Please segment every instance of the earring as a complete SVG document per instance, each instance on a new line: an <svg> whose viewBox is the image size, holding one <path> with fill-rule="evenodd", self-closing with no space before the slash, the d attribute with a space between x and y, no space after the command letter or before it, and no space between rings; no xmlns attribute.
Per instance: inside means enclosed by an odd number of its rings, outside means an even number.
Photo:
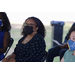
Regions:
<svg viewBox="0 0 75 75"><path fill-rule="evenodd" d="M37 33L36 30L35 33Z"/></svg>
<svg viewBox="0 0 75 75"><path fill-rule="evenodd" d="M36 31L35 33L37 33Z"/></svg>

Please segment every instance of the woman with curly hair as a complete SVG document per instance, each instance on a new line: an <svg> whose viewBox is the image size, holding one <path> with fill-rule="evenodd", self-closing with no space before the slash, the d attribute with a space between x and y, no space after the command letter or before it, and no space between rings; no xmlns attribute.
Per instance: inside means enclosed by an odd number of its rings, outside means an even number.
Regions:
<svg viewBox="0 0 75 75"><path fill-rule="evenodd" d="M44 57L46 45L45 44L44 38L45 36L45 28L43 24L38 18L34 17L30 17L26 19L23 25L22 29L22 33L21 33L23 36L19 41L13 53L9 56L2 60L4 62L41 62L42 58Z"/></svg>
<svg viewBox="0 0 75 75"><path fill-rule="evenodd" d="M6 13L4 12L0 12L0 60L2 60L4 56L5 51L6 52L10 39L10 33L9 32L11 28L9 20Z"/></svg>

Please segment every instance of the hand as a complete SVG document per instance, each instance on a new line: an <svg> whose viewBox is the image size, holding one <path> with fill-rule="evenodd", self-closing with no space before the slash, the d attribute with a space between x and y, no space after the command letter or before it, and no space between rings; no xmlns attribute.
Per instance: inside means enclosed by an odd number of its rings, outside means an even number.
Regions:
<svg viewBox="0 0 75 75"><path fill-rule="evenodd" d="M15 59L11 58L11 60L10 58L8 62L15 62Z"/></svg>
<svg viewBox="0 0 75 75"><path fill-rule="evenodd" d="M15 62L15 57L16 55L12 53L12 54L3 59L2 62Z"/></svg>
<svg viewBox="0 0 75 75"><path fill-rule="evenodd" d="M64 43L66 44L60 45L58 46L62 49L67 49L68 48L68 44Z"/></svg>
<svg viewBox="0 0 75 75"><path fill-rule="evenodd" d="M3 62L15 62L15 59L11 58L11 59L6 58L1 61Z"/></svg>
<svg viewBox="0 0 75 75"><path fill-rule="evenodd" d="M2 60L2 62L6 62L10 59L6 58L5 58Z"/></svg>

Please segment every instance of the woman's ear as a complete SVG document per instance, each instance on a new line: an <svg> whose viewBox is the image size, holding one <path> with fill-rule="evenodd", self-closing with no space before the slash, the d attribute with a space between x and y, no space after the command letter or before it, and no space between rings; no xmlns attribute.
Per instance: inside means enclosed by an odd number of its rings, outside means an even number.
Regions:
<svg viewBox="0 0 75 75"><path fill-rule="evenodd" d="M38 30L38 26L35 31L36 33Z"/></svg>
<svg viewBox="0 0 75 75"><path fill-rule="evenodd" d="M38 30L38 27L35 29Z"/></svg>

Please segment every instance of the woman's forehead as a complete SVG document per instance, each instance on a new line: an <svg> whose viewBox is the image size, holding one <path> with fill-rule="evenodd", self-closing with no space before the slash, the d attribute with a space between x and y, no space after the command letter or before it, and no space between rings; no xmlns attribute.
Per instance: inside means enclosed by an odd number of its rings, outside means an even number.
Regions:
<svg viewBox="0 0 75 75"><path fill-rule="evenodd" d="M35 22L35 20L31 18L29 19L27 19L26 22L31 21L31 22Z"/></svg>
<svg viewBox="0 0 75 75"><path fill-rule="evenodd" d="M75 36L75 31L71 32L71 35L69 36Z"/></svg>

